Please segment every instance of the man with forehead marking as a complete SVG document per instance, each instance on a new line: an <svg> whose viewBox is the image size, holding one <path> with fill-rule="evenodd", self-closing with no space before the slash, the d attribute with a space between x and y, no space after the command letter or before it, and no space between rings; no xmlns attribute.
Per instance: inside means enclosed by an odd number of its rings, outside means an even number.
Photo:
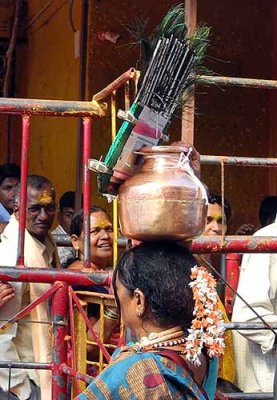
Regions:
<svg viewBox="0 0 277 400"><path fill-rule="evenodd" d="M59 267L57 248L49 232L55 216L55 191L51 182L44 176L32 175L28 177L27 184L26 225L24 251L26 267L46 268ZM52 362L52 346L47 324L30 324L21 322L19 325L15 324L0 336L0 361ZM8 398L8 380L9 370L0 368L0 399L21 400L49 400L51 396L51 371L43 371L11 369L11 392ZM0 320L8 320L24 307L37 298L50 288L49 284L13 282L14 294L13 298L0 308ZM20 200L20 184L16 188L14 212L1 237L0 250L0 265L7 266L16 266L18 240ZM31 313L32 320L51 321L50 308L48 303L44 302L35 308Z"/></svg>

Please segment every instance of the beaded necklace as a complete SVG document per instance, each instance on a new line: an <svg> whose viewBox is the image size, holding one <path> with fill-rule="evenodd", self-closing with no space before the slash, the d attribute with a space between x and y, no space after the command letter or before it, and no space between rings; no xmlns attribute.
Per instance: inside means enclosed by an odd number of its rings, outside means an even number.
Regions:
<svg viewBox="0 0 277 400"><path fill-rule="evenodd" d="M185 343L185 338L184 333L180 326L174 327L161 332L154 332L150 333L148 337L145 336L141 337L140 341L135 344L136 349L140 351L141 350L146 351L168 347L179 346Z"/></svg>

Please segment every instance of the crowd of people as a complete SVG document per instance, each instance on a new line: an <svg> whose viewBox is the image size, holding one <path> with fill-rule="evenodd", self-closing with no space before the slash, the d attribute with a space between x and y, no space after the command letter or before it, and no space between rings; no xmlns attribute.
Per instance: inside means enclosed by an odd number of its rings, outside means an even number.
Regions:
<svg viewBox="0 0 277 400"><path fill-rule="evenodd" d="M78 400L105 398L121 399L134 398L138 399L159 398L214 399L216 387L231 391L260 392L272 392L276 359L276 330L243 330L235 332L226 331L225 354L209 358L207 349L202 349L199 354L200 366L185 357L183 350L194 316L195 298L193 298L191 269L197 265L205 265L212 280L211 265L216 266L217 260L207 254L200 258L194 257L188 249L180 244L165 242L145 243L134 246L123 253L114 272L112 287L92 287L73 286L74 290L88 290L92 292L114 293L117 306L105 309L105 341L109 340L119 325L120 316L127 328L127 335L134 340L115 352L110 365L78 396ZM61 196L58 210L56 210L56 194L53 185L45 176L29 175L27 181L26 228L25 237L25 255L24 262L27 267L46 268L61 268L85 272L93 270L112 270L113 229L112 222L106 210L95 206L90 209L90 265L84 266L84 231L83 210L75 210L75 193L70 190ZM260 322L258 314L268 323L277 324L277 255L272 253L254 254L243 255L238 288L238 292L246 302L236 297L232 320L240 322ZM14 267L17 263L17 255L20 202L20 168L14 164L0 165L0 265ZM15 323L0 336L0 361L18 362L23 361L52 362L52 345L47 324L31 324L23 319L19 324ZM0 369L0 399L21 400L51 399L51 372L46 370ZM46 291L51 285L34 283L2 282L0 286L0 325L9 320L19 311ZM207 236L220 236L226 234L231 216L231 208L228 202L218 194L210 192L206 225L203 234ZM245 224L238 228L237 234L253 234L257 236L277 236L277 196L268 196L261 204L259 215L262 228L254 232L253 224ZM51 302L40 303L30 314L33 321L51 321ZM99 332L99 306L92 304L88 308L88 315L95 332ZM52 235L70 235L73 247L57 247ZM225 320L229 321L218 296L216 302ZM94 358L94 349L88 345L88 357ZM51 233L52 225L57 214L58 225ZM198 172L199 164L195 157L192 166Z"/></svg>

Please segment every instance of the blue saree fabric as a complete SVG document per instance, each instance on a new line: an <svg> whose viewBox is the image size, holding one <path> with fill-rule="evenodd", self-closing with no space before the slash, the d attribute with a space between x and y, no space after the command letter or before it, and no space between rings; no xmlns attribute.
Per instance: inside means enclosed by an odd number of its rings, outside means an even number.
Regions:
<svg viewBox="0 0 277 400"><path fill-rule="evenodd" d="M75 400L124 400L172 399L205 400L208 398L210 400L214 399L217 376L217 359L209 360L209 366L203 388L206 392L206 395L195 382L187 370L178 365L170 359L159 354L151 352L140 352L126 346L123 350L119 349L115 352L109 365L101 374L94 379L84 392L75 398Z"/></svg>

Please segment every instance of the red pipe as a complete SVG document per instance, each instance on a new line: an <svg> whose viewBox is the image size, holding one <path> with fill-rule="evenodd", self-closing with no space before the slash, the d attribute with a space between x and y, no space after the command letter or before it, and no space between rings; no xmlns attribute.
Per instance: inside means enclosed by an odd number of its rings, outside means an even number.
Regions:
<svg viewBox="0 0 277 400"><path fill-rule="evenodd" d="M111 282L111 274L107 272L103 271L87 273L53 269L45 268L47 269L37 268L39 269L32 268L28 268L22 269L12 267L0 266L0 281L11 281L28 282L49 283L53 283L56 281L62 281L66 282L70 285L90 285L109 286Z"/></svg>
<svg viewBox="0 0 277 400"><path fill-rule="evenodd" d="M235 291L237 290L240 270L241 261L242 255L240 254L235 253L231 253L226 256L226 280L229 284ZM232 314L235 295L234 291L230 289L230 287L226 286L225 291L225 308L228 315Z"/></svg>
<svg viewBox="0 0 277 400"><path fill-rule="evenodd" d="M221 237L217 237L213 238L205 236L198 238L192 242L191 251L196 254L213 253L277 253L277 237L272 237L244 236L242 239L238 236L231 236L225 237L223 243Z"/></svg>
<svg viewBox="0 0 277 400"><path fill-rule="evenodd" d="M48 290L35 300L24 308L23 310L19 311L16 315L11 318L4 324L0 327L0 334L3 334L8 329L15 323L28 314L39 304L51 297L53 293L55 293L62 284L63 283L57 282Z"/></svg>
<svg viewBox="0 0 277 400"><path fill-rule="evenodd" d="M84 202L83 216L84 238L84 268L90 268L90 192L91 188L90 181L90 173L88 167L88 161L90 156L91 142L91 127L92 123L90 118L84 118L83 121L84 141L83 146L83 180Z"/></svg>
<svg viewBox="0 0 277 400"><path fill-rule="evenodd" d="M105 116L106 109L106 105L95 102L81 101L48 100L38 99L5 98L0 97L0 113L15 114L21 114L45 116L56 116L79 117L86 117L99 118Z"/></svg>
<svg viewBox="0 0 277 400"><path fill-rule="evenodd" d="M93 378L89 376L82 373L78 372L72 368L71 368L64 364L63 363L60 367L61 370L66 374L70 376L72 376L79 380L81 380L87 383L88 385L93 379Z"/></svg>
<svg viewBox="0 0 277 400"><path fill-rule="evenodd" d="M201 163L206 164L220 164L223 162L228 165L244 166L261 167L277 167L277 158L270 158L252 157L248 157L226 156L221 156L205 155L201 155L200 158Z"/></svg>
<svg viewBox="0 0 277 400"><path fill-rule="evenodd" d="M21 162L21 173L20 196L19 221L18 251L17 258L17 266L24 267L24 252L25 230L26 216L27 194L27 185L28 163L29 140L30 138L30 117L26 115L23 115L22 120L22 139Z"/></svg>
<svg viewBox="0 0 277 400"><path fill-rule="evenodd" d="M64 283L60 283L60 286L56 292L53 296L52 309L54 325L53 326L54 339L53 350L52 381L52 399L66 399L67 393L67 375L63 372L61 368L61 364L66 364L67 358L67 344L66 337L68 334L68 330L66 324L68 320L68 286Z"/></svg>
<svg viewBox="0 0 277 400"><path fill-rule="evenodd" d="M69 315L70 331L71 341L72 361L72 366L74 371L78 370L77 369L76 357L75 344L75 332L74 313L73 308L72 289L71 291L69 287L68 296L69 294ZM76 378L76 376L74 376L74 382L76 389L78 395L81 392L79 382Z"/></svg>

